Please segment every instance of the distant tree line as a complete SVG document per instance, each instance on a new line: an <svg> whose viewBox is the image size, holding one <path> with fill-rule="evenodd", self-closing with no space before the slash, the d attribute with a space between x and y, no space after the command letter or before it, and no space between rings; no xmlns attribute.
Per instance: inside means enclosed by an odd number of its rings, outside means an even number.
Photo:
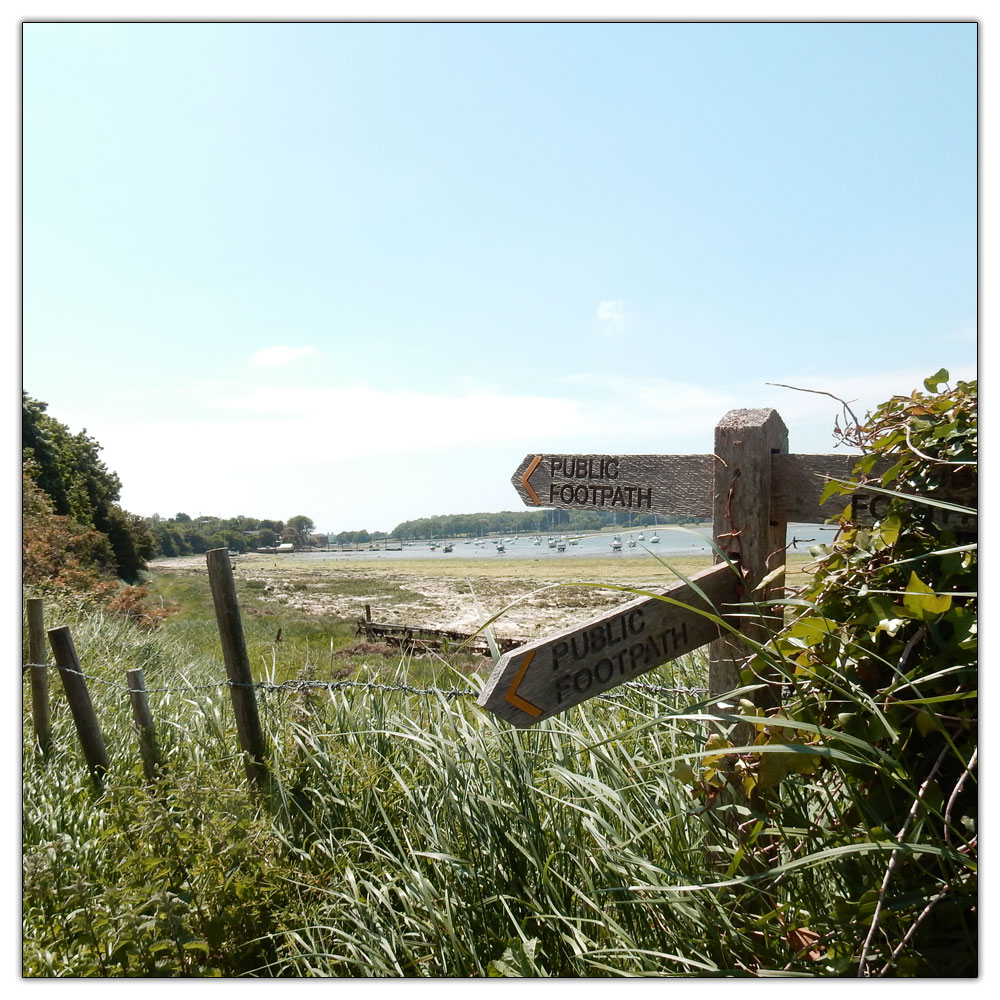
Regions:
<svg viewBox="0 0 1000 1000"><path fill-rule="evenodd" d="M401 522L390 535L401 540L437 537L476 537L494 534L534 533L539 535L558 531L578 533L599 531L610 526L637 528L654 524L675 524L698 523L698 518L657 515L647 513L628 516L619 512L592 510L533 510L467 514L439 515Z"/></svg>
<svg viewBox="0 0 1000 1000"><path fill-rule="evenodd" d="M212 548L225 547L240 553L290 542L298 548L357 547L386 541L454 537L477 537L493 534L569 532L579 533L597 531L616 524L624 529L629 525L636 528L653 524L695 523L698 519L641 514L623 520L622 515L596 511L543 510L531 511L438 515L402 522L391 531L345 530L335 533L315 533L313 521L303 515L297 515L286 522L241 516L227 519L214 516L193 517L181 512L166 520L155 513L147 523L155 542L156 556L178 556L202 553Z"/></svg>
<svg viewBox="0 0 1000 1000"><path fill-rule="evenodd" d="M365 529L353 531L342 531L329 536L329 545L347 546L367 544L385 540L390 537L385 531L374 531L370 532Z"/></svg>
<svg viewBox="0 0 1000 1000"><path fill-rule="evenodd" d="M304 515L295 515L286 521L259 519L243 515L232 518L199 515L193 518L186 513L181 512L168 519L154 513L147 523L154 541L156 555L167 557L199 554L213 548L226 547L238 554L291 542L297 549L365 545L387 539L389 535L384 531L353 530L330 534L314 531L314 522Z"/></svg>

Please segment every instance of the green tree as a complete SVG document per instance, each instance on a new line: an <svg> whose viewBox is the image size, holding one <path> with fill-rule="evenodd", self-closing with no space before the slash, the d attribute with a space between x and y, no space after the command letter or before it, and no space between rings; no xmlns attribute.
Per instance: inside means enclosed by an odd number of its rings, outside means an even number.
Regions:
<svg viewBox="0 0 1000 1000"><path fill-rule="evenodd" d="M157 553L168 557L172 557L181 554L178 550L175 540L175 535L166 524L160 523L152 527L151 531L154 537Z"/></svg>
<svg viewBox="0 0 1000 1000"><path fill-rule="evenodd" d="M241 553L245 552L249 549L249 544L245 535L238 531L227 529L222 532L226 539L228 548L233 551Z"/></svg>
<svg viewBox="0 0 1000 1000"><path fill-rule="evenodd" d="M33 482L49 498L55 515L69 518L81 526L94 529L108 539L115 561L113 573L128 582L135 582L154 548L154 543L143 522L123 510L118 504L121 486L118 476L107 468L99 456L101 446L84 431L74 435L68 428L47 413L47 405L22 393L22 442L24 467Z"/></svg>
<svg viewBox="0 0 1000 1000"><path fill-rule="evenodd" d="M306 546L309 542L309 536L315 529L314 522L309 518L303 515L297 515L290 518L287 523L287 527L293 533L290 539L296 544L300 546Z"/></svg>

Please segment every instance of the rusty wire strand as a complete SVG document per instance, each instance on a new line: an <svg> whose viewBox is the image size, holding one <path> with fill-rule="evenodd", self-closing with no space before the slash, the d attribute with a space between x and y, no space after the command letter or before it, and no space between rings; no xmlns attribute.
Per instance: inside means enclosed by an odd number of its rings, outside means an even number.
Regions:
<svg viewBox="0 0 1000 1000"><path fill-rule="evenodd" d="M259 681L248 684L227 679L199 685L165 686L145 688L146 693L180 693L229 687L250 688L267 692L324 689L335 690L349 688L359 688L377 691L395 691L415 694L442 695L447 698L478 697L480 692L472 688L458 688L418 687L413 685L344 680L327 681L303 679L281 682ZM669 688L637 681L628 681L618 687L650 694L666 694L699 695L708 693L707 689L698 687L686 688ZM126 692L138 690L120 682L51 663L46 664L24 663L24 667L44 667L78 675L89 680L94 680L110 688ZM621 697L605 691L602 696Z"/></svg>

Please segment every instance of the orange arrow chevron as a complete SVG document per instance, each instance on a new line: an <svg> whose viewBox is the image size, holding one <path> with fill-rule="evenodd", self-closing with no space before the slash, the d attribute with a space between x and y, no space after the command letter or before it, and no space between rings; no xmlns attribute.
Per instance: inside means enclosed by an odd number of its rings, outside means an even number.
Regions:
<svg viewBox="0 0 1000 1000"><path fill-rule="evenodd" d="M537 455L530 464L526 471L521 478L521 482L525 489L532 499L535 504L540 506L542 502L535 491L533 490L528 481L542 459L543 455Z"/></svg>
<svg viewBox="0 0 1000 1000"><path fill-rule="evenodd" d="M506 701L527 714L536 717L542 714L542 709L517 695L516 691L526 672L536 650L530 650L525 656L520 668L505 696Z"/></svg>

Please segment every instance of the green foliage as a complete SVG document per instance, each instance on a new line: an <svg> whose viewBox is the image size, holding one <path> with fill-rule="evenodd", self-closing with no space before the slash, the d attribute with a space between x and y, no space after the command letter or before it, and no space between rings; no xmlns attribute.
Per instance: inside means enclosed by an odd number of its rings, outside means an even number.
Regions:
<svg viewBox="0 0 1000 1000"><path fill-rule="evenodd" d="M120 479L99 459L100 445L83 431L75 435L48 414L46 404L22 394L22 432L23 468L36 487L47 496L54 515L104 536L112 557L110 566L100 557L90 564L99 573L109 572L130 583L137 582L146 560L153 555L154 542L143 520L122 510L118 504L121 488Z"/></svg>
<svg viewBox="0 0 1000 1000"><path fill-rule="evenodd" d="M895 852L877 882L845 858L842 909L852 917L829 944L867 969L872 964L899 975L975 975L977 956L976 913L978 692L977 671L977 548L974 534L962 534L960 512L941 505L944 491L976 497L977 383L948 384L944 370L925 381L926 392L893 397L842 436L863 451L851 485L831 483L827 495L851 495L857 483L883 493L887 501L879 521L867 527L845 522L832 545L815 548L816 574L792 607L792 621L752 660L743 680L779 679L790 696L769 721L756 723L756 746L770 750L745 758L742 779L751 799L766 814L780 815L784 807L776 789L797 776L826 770L835 774L843 807L837 819L837 839L842 846L892 842ZM858 933L868 935L860 960Z"/></svg>
<svg viewBox="0 0 1000 1000"><path fill-rule="evenodd" d="M28 976L233 976L257 971L274 959L273 915L281 909L275 897L289 888L274 883L274 858L283 848L241 793L216 784L209 795L189 776L177 778L168 773L153 789L132 782L121 783L104 799L87 840L67 834L38 840L26 854L24 866L25 916L37 934L25 945L24 974ZM107 864L116 866L117 877L108 879Z"/></svg>

